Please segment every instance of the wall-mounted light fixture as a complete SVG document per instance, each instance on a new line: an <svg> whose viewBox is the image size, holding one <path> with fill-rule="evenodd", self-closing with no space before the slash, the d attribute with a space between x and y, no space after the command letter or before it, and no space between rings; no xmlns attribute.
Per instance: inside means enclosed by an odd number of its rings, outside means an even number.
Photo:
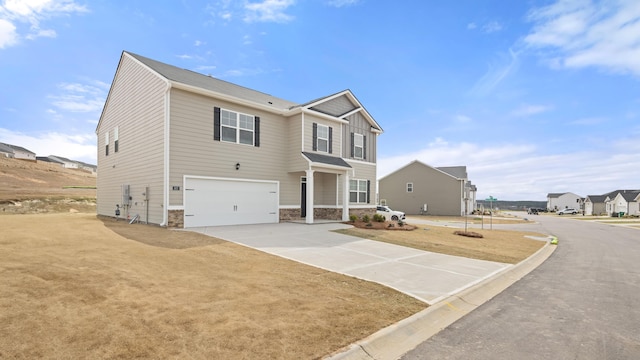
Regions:
<svg viewBox="0 0 640 360"><path fill-rule="evenodd" d="M239 170L240 166L240 163L236 163L235 168L237 170Z"/></svg>

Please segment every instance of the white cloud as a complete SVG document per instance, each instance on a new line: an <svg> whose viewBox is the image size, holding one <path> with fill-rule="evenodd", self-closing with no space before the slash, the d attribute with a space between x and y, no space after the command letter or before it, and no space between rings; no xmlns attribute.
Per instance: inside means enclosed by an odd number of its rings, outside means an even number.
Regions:
<svg viewBox="0 0 640 360"><path fill-rule="evenodd" d="M35 134L27 134L0 128L0 142L8 143L23 147L31 151L35 152L37 156L59 155L71 159L96 164L96 138L95 134L91 133L64 134L56 132L46 132Z"/></svg>
<svg viewBox="0 0 640 360"><path fill-rule="evenodd" d="M640 166L640 158L636 154L640 152L640 144L633 138L625 139L605 145L608 147L586 151L578 150L573 152L548 154L545 149L532 144L498 144L486 146L468 142L454 143L438 138L421 150L393 157L378 157L378 179L404 166L412 161L417 160L434 167L447 166L466 166L471 181L478 186L478 198L484 198L490 195L505 200L534 200L545 201L547 193L569 191L582 195L602 194L617 188L637 188L637 170ZM602 153L609 154L602 157Z"/></svg>
<svg viewBox="0 0 640 360"><path fill-rule="evenodd" d="M16 44L18 40L18 36L16 32L16 27L12 23L7 20L0 18L0 49Z"/></svg>
<svg viewBox="0 0 640 360"><path fill-rule="evenodd" d="M64 111L75 112L99 112L104 105L109 85L102 82L93 81L93 85L74 83L62 83L57 86L62 92L57 95L53 95L49 96L54 106Z"/></svg>
<svg viewBox="0 0 640 360"><path fill-rule="evenodd" d="M552 106L538 105L524 105L511 112L511 116L522 117L526 117L538 114L552 110L553 108Z"/></svg>
<svg viewBox="0 0 640 360"><path fill-rule="evenodd" d="M482 30L487 33L491 33L501 31L503 27L502 26L501 24L496 21L491 21L483 26Z"/></svg>
<svg viewBox="0 0 640 360"><path fill-rule="evenodd" d="M575 120L570 122L571 125L574 125L587 126L600 124L608 121L608 119L600 117L594 117L592 118L584 118Z"/></svg>
<svg viewBox="0 0 640 360"><path fill-rule="evenodd" d="M524 38L524 42L531 47L548 51L544 55L550 66L573 68L595 67L618 73L630 73L640 77L640 6L640 2L632 0L603 0L599 1L579 0L559 0L552 4L529 12L528 20L534 24L532 31Z"/></svg>
<svg viewBox="0 0 640 360"><path fill-rule="evenodd" d="M272 22L283 23L291 21L294 17L285 13L286 10L296 2L293 0L263 0L262 2L254 3L248 3L244 5L246 13L244 19L245 22Z"/></svg>
<svg viewBox="0 0 640 360"><path fill-rule="evenodd" d="M471 118L465 115L461 115L459 114L453 117L453 118L455 122L463 124L469 123L473 120Z"/></svg>
<svg viewBox="0 0 640 360"><path fill-rule="evenodd" d="M51 38L56 37L56 32L52 29L41 29L41 23L53 17L61 16L73 13L81 13L89 11L85 6L77 4L74 0L5 0L0 6L0 49L17 43L21 37L31 40L41 37L47 37ZM19 29L17 25L27 23L30 25L25 29Z"/></svg>
<svg viewBox="0 0 640 360"><path fill-rule="evenodd" d="M467 26L467 29L472 30L477 28L477 25L476 24L472 22L473 23L469 23Z"/></svg>
<svg viewBox="0 0 640 360"><path fill-rule="evenodd" d="M519 62L519 53L510 48L508 54L501 54L500 58L497 62L489 64L489 69L476 83L473 87L470 92L473 95L478 95L482 96L490 93L504 80L517 69Z"/></svg>
<svg viewBox="0 0 640 360"><path fill-rule="evenodd" d="M335 7L342 7L355 5L359 3L361 1L359 0L331 0L326 3L329 5Z"/></svg>

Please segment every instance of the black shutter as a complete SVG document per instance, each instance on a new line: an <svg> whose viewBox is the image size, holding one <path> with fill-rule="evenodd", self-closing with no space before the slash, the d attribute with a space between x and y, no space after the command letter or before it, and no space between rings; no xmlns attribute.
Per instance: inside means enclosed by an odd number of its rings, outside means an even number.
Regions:
<svg viewBox="0 0 640 360"><path fill-rule="evenodd" d="M255 135L254 145L255 147L259 147L260 145L260 118L257 116L255 116L254 127L254 132L255 130L254 137Z"/></svg>
<svg viewBox="0 0 640 360"><path fill-rule="evenodd" d="M328 144L328 151L330 155L332 152L332 127L329 127Z"/></svg>
<svg viewBox="0 0 640 360"><path fill-rule="evenodd" d="M220 141L220 125L221 127L220 120L220 108L218 107L214 107L214 140L219 141Z"/></svg>
<svg viewBox="0 0 640 360"><path fill-rule="evenodd" d="M351 132L351 158L354 158L354 153L355 145L354 138L354 134L355 133Z"/></svg>
<svg viewBox="0 0 640 360"><path fill-rule="evenodd" d="M366 136L363 135L363 159L367 160L366 159Z"/></svg>
<svg viewBox="0 0 640 360"><path fill-rule="evenodd" d="M312 147L313 151L317 151L317 123L313 123L313 142Z"/></svg>
<svg viewBox="0 0 640 360"><path fill-rule="evenodd" d="M367 180L367 204L371 203L370 202L370 182L371 184L370 180Z"/></svg>

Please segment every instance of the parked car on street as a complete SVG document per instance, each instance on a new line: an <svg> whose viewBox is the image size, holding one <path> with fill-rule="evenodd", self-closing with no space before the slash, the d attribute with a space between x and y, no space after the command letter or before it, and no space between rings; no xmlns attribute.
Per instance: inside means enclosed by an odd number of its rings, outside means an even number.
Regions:
<svg viewBox="0 0 640 360"><path fill-rule="evenodd" d="M386 220L391 220L396 221L400 220L404 221L405 219L405 213L399 211L395 211L391 209L387 206L377 206L377 214L384 216Z"/></svg>
<svg viewBox="0 0 640 360"><path fill-rule="evenodd" d="M574 215L578 213L578 212L576 209L572 208L566 208L564 209L560 210L556 213L559 215L568 214Z"/></svg>

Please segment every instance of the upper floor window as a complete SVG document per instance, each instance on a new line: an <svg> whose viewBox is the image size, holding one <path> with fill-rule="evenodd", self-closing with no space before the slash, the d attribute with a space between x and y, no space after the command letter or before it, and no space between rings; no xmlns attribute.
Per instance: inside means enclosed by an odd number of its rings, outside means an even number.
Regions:
<svg viewBox="0 0 640 360"><path fill-rule="evenodd" d="M108 130L105 134L105 156L108 156L109 154L109 134Z"/></svg>
<svg viewBox="0 0 640 360"><path fill-rule="evenodd" d="M119 148L119 128L116 126L114 129L114 153L118 152Z"/></svg>
<svg viewBox="0 0 640 360"><path fill-rule="evenodd" d="M361 134L353 133L352 131L351 136L351 157L357 159L366 159L366 136Z"/></svg>
<svg viewBox="0 0 640 360"><path fill-rule="evenodd" d="M259 147L259 117L231 111L214 107L214 140L218 140L235 143L251 145Z"/></svg>
<svg viewBox="0 0 640 360"><path fill-rule="evenodd" d="M328 126L320 124L313 123L313 150L321 152L332 153L332 128Z"/></svg>
<svg viewBox="0 0 640 360"><path fill-rule="evenodd" d="M413 192L413 183L407 183L406 186L406 191L409 193Z"/></svg>
<svg viewBox="0 0 640 360"><path fill-rule="evenodd" d="M354 158L361 159L365 158L364 157L364 136L361 134L354 134Z"/></svg>

